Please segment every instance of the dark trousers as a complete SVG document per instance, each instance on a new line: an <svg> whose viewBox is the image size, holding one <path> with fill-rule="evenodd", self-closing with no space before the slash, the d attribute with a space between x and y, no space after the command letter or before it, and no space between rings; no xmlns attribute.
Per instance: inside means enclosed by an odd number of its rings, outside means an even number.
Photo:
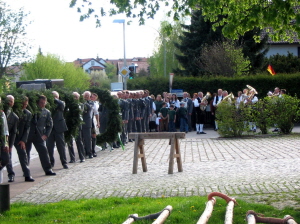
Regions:
<svg viewBox="0 0 300 224"><path fill-rule="evenodd" d="M141 132L145 132L146 130L144 129L146 129L144 121L144 118L141 118L140 122L141 120Z"/></svg>
<svg viewBox="0 0 300 224"><path fill-rule="evenodd" d="M16 144L18 143L16 141L14 145L16 149L18 154L19 160L23 173L24 177L29 177L31 176L29 167L28 166L28 160L27 156L26 149L21 149L20 145Z"/></svg>
<svg viewBox="0 0 300 224"><path fill-rule="evenodd" d="M125 142L126 144L128 132L127 129L128 131L127 124L128 123L123 123L122 125L122 129L121 140L124 146Z"/></svg>
<svg viewBox="0 0 300 224"><path fill-rule="evenodd" d="M60 156L60 158L62 165L68 164L67 163L65 146L64 133L59 133L52 129L51 133L47 140L47 147L50 159L52 166L54 166L55 162L54 156L54 152L55 142L56 144L57 150Z"/></svg>
<svg viewBox="0 0 300 224"><path fill-rule="evenodd" d="M145 120L146 132L149 132L150 131L149 126L149 122L150 122L148 114L146 117L145 115L144 122Z"/></svg>
<svg viewBox="0 0 300 224"><path fill-rule="evenodd" d="M169 120L168 126L169 128L169 132L176 132L175 125L175 124L174 120Z"/></svg>
<svg viewBox="0 0 300 224"><path fill-rule="evenodd" d="M46 145L46 141L42 140L40 136L37 134L36 134L32 136L31 137L26 144L26 150L28 161L28 166L30 163L30 152L32 147L32 143L34 145L39 155L40 160L42 167L45 172L48 172L52 170L51 164L48 151Z"/></svg>
<svg viewBox="0 0 300 224"><path fill-rule="evenodd" d="M11 161L12 155L12 153L11 152L7 153L9 154L9 161L7 165L6 165L8 176L9 177L15 176L15 174L13 170L12 163L12 159Z"/></svg>
<svg viewBox="0 0 300 224"><path fill-rule="evenodd" d="M187 121L188 127L188 131L192 131L191 117L191 115L187 114Z"/></svg>
<svg viewBox="0 0 300 224"><path fill-rule="evenodd" d="M1 170L9 163L10 157L8 152L4 152L3 149L3 147L0 152L0 158L1 156L0 160L1 162L0 166L0 170Z"/></svg>
<svg viewBox="0 0 300 224"><path fill-rule="evenodd" d="M135 128L133 127L135 124L134 120L133 119L129 119L128 121L127 128L127 135L128 135L130 134L128 133L134 132L136 132L132 130L134 129L135 131ZM129 140L129 135L128 137Z"/></svg>
<svg viewBox="0 0 300 224"><path fill-rule="evenodd" d="M78 151L78 155L80 160L84 160L84 154L85 156L83 144L82 142L81 131L80 132L76 138L75 137L76 146ZM73 139L71 139L68 145L69 154L70 156L70 160L75 161L76 161L75 156L75 154L73 144Z"/></svg>
<svg viewBox="0 0 300 224"><path fill-rule="evenodd" d="M160 131L168 131L168 120L166 119L161 119L160 122Z"/></svg>
<svg viewBox="0 0 300 224"><path fill-rule="evenodd" d="M84 149L86 156L88 156L92 155L92 151L91 136L91 128L82 128L82 134Z"/></svg>
<svg viewBox="0 0 300 224"><path fill-rule="evenodd" d="M140 134L141 131L141 127L142 129L141 124L141 120L135 120L136 130L135 132L139 132Z"/></svg>
<svg viewBox="0 0 300 224"><path fill-rule="evenodd" d="M92 138L91 140L91 144L92 146L91 145L92 149L91 147L92 154L97 153L95 152L96 142L96 135L95 137L90 137ZM95 136L96 132L94 122L93 123L91 131L91 136L94 134Z"/></svg>
<svg viewBox="0 0 300 224"><path fill-rule="evenodd" d="M187 119L185 118L180 118L180 132L188 132L188 126Z"/></svg>

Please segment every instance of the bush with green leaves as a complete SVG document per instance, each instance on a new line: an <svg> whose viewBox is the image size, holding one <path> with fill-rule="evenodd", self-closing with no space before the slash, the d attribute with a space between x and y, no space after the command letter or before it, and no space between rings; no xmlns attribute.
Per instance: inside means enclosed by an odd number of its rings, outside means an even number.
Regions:
<svg viewBox="0 0 300 224"><path fill-rule="evenodd" d="M250 115L251 111L250 107L243 104L243 103L237 108L235 104L235 101L230 102L226 101L222 101L218 106L216 112L216 117L218 125L218 133L223 137L238 137L242 136L243 132L247 131L248 129L248 122Z"/></svg>
<svg viewBox="0 0 300 224"><path fill-rule="evenodd" d="M250 122L255 122L260 129L262 134L268 134L268 129L276 124L282 134L290 134L294 126L294 123L298 120L300 113L299 105L300 101L296 96L294 97L286 95L280 97L266 97L260 100L256 103L252 105L244 105L242 102L237 109L233 101L232 103L226 102L222 102L218 105L216 113L216 117L218 124L219 128L218 133L223 137L238 137L240 136L249 129L248 124Z"/></svg>
<svg viewBox="0 0 300 224"><path fill-rule="evenodd" d="M272 110L271 99L270 97L266 97L264 98L259 100L255 105L251 114L251 117L252 119L260 129L262 134L266 134L268 133L268 129L274 125L274 117L270 115L272 115Z"/></svg>
<svg viewBox="0 0 300 224"><path fill-rule="evenodd" d="M276 55L273 55L268 58L265 59L265 69L270 64L271 64L276 73L295 73L300 71L300 58L297 56L292 54L289 51L287 55L281 55L277 53Z"/></svg>
<svg viewBox="0 0 300 224"><path fill-rule="evenodd" d="M272 118L274 122L280 130L281 133L286 134L290 134L294 126L294 123L298 120L300 111L299 108L299 104L300 100L295 96L294 97L286 95L285 95L281 97L272 97L269 101L268 109Z"/></svg>

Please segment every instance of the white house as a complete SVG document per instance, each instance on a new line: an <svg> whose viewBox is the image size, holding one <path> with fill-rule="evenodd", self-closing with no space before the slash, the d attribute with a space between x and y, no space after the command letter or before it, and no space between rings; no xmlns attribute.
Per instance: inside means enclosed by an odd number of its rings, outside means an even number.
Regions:
<svg viewBox="0 0 300 224"><path fill-rule="evenodd" d="M92 58L82 59L78 59L74 61L74 65L82 67L85 72L91 75L95 75L97 74L101 75L102 74L106 76L105 67L106 69L105 63L106 65L106 61L101 58L99 58L97 57L96 59Z"/></svg>
<svg viewBox="0 0 300 224"><path fill-rule="evenodd" d="M284 41L273 41L269 38L267 43L269 47L269 50L266 55L268 58L273 55L279 54L280 55L287 55L288 53L289 52L293 54L295 56L300 57L300 39L299 39L297 34L295 34L295 35L292 42ZM266 35L266 32L262 32L262 36Z"/></svg>

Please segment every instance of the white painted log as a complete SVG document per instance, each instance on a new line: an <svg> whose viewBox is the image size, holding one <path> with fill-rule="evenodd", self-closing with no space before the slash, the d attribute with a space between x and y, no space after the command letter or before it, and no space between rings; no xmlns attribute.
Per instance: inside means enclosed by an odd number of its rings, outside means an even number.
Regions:
<svg viewBox="0 0 300 224"><path fill-rule="evenodd" d="M256 224L256 219L254 215L253 214L249 214L248 216L247 214L247 224Z"/></svg>
<svg viewBox="0 0 300 224"><path fill-rule="evenodd" d="M173 209L171 205L168 205L164 210L159 216L152 224L163 224L164 222L169 216L172 210Z"/></svg>
<svg viewBox="0 0 300 224"><path fill-rule="evenodd" d="M226 209L225 221L224 224L232 224L233 220L233 210L235 203L234 205L234 201L229 201L231 202L228 202Z"/></svg>
<svg viewBox="0 0 300 224"><path fill-rule="evenodd" d="M129 217L126 221L121 224L130 224L134 222L135 220L133 218ZM138 214L132 214L133 216L138 217Z"/></svg>
<svg viewBox="0 0 300 224"><path fill-rule="evenodd" d="M216 204L216 200L213 196L212 199L208 201L207 201L205 210L204 211L198 221L197 224L206 224L211 216L213 209L215 202Z"/></svg>
<svg viewBox="0 0 300 224"><path fill-rule="evenodd" d="M287 222L287 224L297 224L297 222L295 220L291 219L290 218ZM289 215L284 216L285 220L287 217L292 217Z"/></svg>

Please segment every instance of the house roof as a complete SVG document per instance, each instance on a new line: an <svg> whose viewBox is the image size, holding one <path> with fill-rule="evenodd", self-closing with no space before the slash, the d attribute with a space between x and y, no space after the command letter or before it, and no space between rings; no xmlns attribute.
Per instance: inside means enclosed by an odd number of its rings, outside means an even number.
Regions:
<svg viewBox="0 0 300 224"><path fill-rule="evenodd" d="M79 58L73 62L75 66L80 66L80 67L84 66L84 65L92 60L96 61L97 62L103 66L103 68L107 67L102 63L100 61L104 59L100 58L96 58L98 59L91 58L81 59Z"/></svg>
<svg viewBox="0 0 300 224"><path fill-rule="evenodd" d="M292 41L281 40L279 41L273 41L269 36L268 39L267 43L272 45L275 44L273 45L280 44L298 44L300 43L300 39L297 33L292 33L294 34L291 34ZM261 38L266 37L264 36L270 33L273 33L273 30L269 28L267 29L269 30L267 33L266 29L262 30L261 34Z"/></svg>
<svg viewBox="0 0 300 224"><path fill-rule="evenodd" d="M8 66L6 69L6 74L9 75L13 75L17 74L22 70L22 66L20 65L16 65L18 66Z"/></svg>
<svg viewBox="0 0 300 224"><path fill-rule="evenodd" d="M146 72L149 66L148 59L149 58L141 57L136 57L132 59L126 59L126 65L129 66L133 64L135 64L137 66L136 71L136 73L139 73L141 69L142 70L144 69ZM118 68L116 69L119 70L124 66L124 59L106 59L106 62L114 65Z"/></svg>
<svg viewBox="0 0 300 224"><path fill-rule="evenodd" d="M100 61L103 60L107 63L108 63L112 64L116 66L118 71L124 66L124 59L106 59L106 60L97 57L97 59L91 58L81 59L79 58L73 62L76 66L80 66L81 67L92 60L94 60L100 64L101 66L93 66L88 69L92 70L103 70L106 66L102 64ZM138 73L142 70L144 69L146 72L149 66L148 59L149 58L143 57L135 57L131 59L126 59L126 62L127 66L134 64L136 65L136 73ZM104 66L102 67L101 67L102 65Z"/></svg>
<svg viewBox="0 0 300 224"><path fill-rule="evenodd" d="M103 70L104 68L100 66L93 66L88 69L92 70Z"/></svg>

